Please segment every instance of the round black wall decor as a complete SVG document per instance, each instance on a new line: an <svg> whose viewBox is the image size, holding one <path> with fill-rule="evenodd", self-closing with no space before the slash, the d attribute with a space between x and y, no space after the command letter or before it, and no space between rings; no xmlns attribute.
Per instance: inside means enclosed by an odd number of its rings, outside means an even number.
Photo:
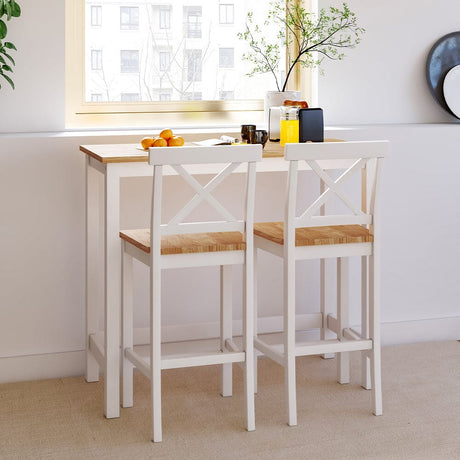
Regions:
<svg viewBox="0 0 460 460"><path fill-rule="evenodd" d="M460 64L460 30L446 35L439 39L432 47L428 55L426 66L426 74L428 85L433 96L444 109L452 115L456 116L449 108L445 100L443 90L443 84L446 74L454 67Z"/></svg>

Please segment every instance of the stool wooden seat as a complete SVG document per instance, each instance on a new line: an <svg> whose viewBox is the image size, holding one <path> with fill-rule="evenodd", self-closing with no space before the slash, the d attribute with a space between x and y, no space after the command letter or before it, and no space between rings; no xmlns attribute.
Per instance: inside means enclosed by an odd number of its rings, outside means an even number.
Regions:
<svg viewBox="0 0 460 460"><path fill-rule="evenodd" d="M149 162L153 167L153 185L150 229L121 230L123 254L122 263L122 339L123 361L123 407L131 407L133 403L133 372L134 366L150 380L153 430L153 442L162 441L161 372L165 369L222 364L222 396L232 396L232 363L239 363L243 369L246 427L249 432L255 430L254 387L254 358L253 337L254 309L253 230L256 162L262 160L262 145L245 146L224 146L202 147L191 146L150 148ZM220 341L215 348L205 352L186 346L183 352L168 355L162 344L162 270L174 268L207 267L220 267ZM150 337L149 358L144 357L134 348L133 331L133 258L149 267L150 295ZM162 207L166 205L163 190L163 175L165 166L174 170L192 189L191 199L167 222L163 222ZM243 169L246 180L246 187L240 190L242 217L235 217L211 192L238 168ZM243 330L242 345L238 346L233 340L232 321L232 265L243 265ZM222 169L204 187L187 169L189 165L208 164L219 165ZM211 206L213 220L192 221L189 216L203 202ZM239 196L235 191L234 200Z"/></svg>
<svg viewBox="0 0 460 460"><path fill-rule="evenodd" d="M379 241L376 224L378 215L376 202L379 180L379 162L386 154L388 142L384 141L366 141L360 142L285 144L285 159L290 162L284 222L254 223L254 242L256 259L258 251L265 251L283 259L283 344L274 344L255 334L255 348L285 368L285 386L289 426L297 425L296 390L296 357L318 354L328 355L337 353L338 382L349 383L349 351L362 351L362 385L368 389L372 387L373 411L376 416L382 413L380 362L379 297L378 269L379 263ZM320 329L320 340L296 341L296 263L300 260L319 259L321 268L320 297L320 312L308 314L308 325L304 320L304 329ZM361 257L361 326L359 330L350 327L348 297L349 272L348 261L351 256ZM325 307L324 261L327 257L337 259L337 315L328 314ZM299 165L304 161L312 172L310 178L319 179L321 187L319 194L309 202L307 194L299 192ZM350 196L343 184L356 176L360 176L360 197ZM341 210L345 208L345 213L336 215L325 211L325 204L335 198ZM338 163L337 172L329 165L328 172L320 166L323 160Z"/></svg>
<svg viewBox="0 0 460 460"><path fill-rule="evenodd" d="M244 240L244 235L240 232L216 232L214 233L200 233L189 235L190 234L168 235L162 236L161 243L161 255L176 254L199 253L242 250L246 250L246 244ZM136 229L134 230L128 230L120 232L120 237L124 240L135 246L146 253L150 253L150 229Z"/></svg>
<svg viewBox="0 0 460 460"><path fill-rule="evenodd" d="M332 226L310 227L296 228L295 235L295 246L309 246L322 245L345 244L371 242L373 241L373 236L367 228L359 225L341 225L337 226ZM284 222L268 222L266 223L254 223L254 232L255 235L281 245L284 244Z"/></svg>

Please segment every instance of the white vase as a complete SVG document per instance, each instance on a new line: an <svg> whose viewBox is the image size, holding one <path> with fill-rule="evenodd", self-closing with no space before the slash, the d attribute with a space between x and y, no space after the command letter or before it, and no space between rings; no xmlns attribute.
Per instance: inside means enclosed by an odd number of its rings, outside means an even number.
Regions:
<svg viewBox="0 0 460 460"><path fill-rule="evenodd" d="M301 95L300 91L294 91L288 90L290 91L267 91L265 96L264 105L264 116L265 126L267 126L268 128L269 112L270 107L274 107L281 106L285 100L297 100L297 101L301 100Z"/></svg>

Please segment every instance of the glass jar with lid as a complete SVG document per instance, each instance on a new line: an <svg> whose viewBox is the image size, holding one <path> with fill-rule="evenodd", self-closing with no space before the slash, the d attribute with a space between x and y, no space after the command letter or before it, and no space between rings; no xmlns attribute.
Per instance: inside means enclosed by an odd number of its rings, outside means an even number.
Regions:
<svg viewBox="0 0 460 460"><path fill-rule="evenodd" d="M280 142L283 147L287 143L299 143L299 106L284 106L280 108Z"/></svg>

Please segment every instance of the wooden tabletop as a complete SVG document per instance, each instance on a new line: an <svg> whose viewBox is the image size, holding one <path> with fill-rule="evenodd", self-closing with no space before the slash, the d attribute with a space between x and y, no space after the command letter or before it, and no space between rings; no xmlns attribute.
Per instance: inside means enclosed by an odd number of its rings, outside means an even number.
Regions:
<svg viewBox="0 0 460 460"><path fill-rule="evenodd" d="M148 162L148 151L141 148L139 144L100 144L98 145L81 145L80 148L81 151L102 163L113 163L136 162ZM268 141L265 146L263 152L263 158L279 158L284 156L284 147L281 146L279 142L272 142ZM325 139L326 142L335 142L341 140L335 139Z"/></svg>

